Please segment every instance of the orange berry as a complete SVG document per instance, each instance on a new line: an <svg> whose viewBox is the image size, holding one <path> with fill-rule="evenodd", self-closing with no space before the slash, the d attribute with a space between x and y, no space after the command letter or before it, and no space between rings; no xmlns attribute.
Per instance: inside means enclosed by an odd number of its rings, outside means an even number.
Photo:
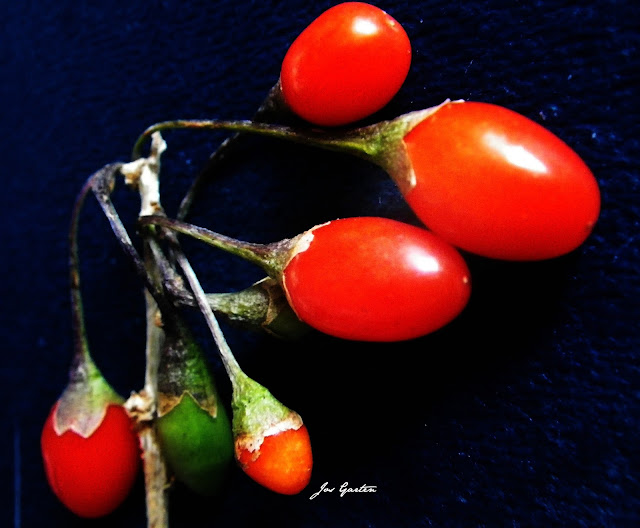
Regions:
<svg viewBox="0 0 640 528"><path fill-rule="evenodd" d="M309 483L313 462L309 435L305 425L301 425L298 429L289 429L265 437L260 447L253 452L246 448L244 443L236 441L236 457L244 472L255 481L265 487L275 492L287 495L293 495L302 491Z"/></svg>

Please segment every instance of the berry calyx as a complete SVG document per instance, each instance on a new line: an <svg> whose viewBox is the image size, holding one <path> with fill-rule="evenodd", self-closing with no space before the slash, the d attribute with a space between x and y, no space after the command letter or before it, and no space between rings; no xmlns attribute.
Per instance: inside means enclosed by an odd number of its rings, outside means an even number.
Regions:
<svg viewBox="0 0 640 528"><path fill-rule="evenodd" d="M234 392L232 401L235 456L242 470L255 481L270 490L280 494L291 495L301 492L310 481L313 463L310 439L307 429L299 415L276 400L266 388L245 375L241 374L234 377Z"/></svg>
<svg viewBox="0 0 640 528"><path fill-rule="evenodd" d="M310 327L298 319L291 308L281 287L276 280L266 277L249 287L237 292L207 294L208 301L215 313L233 323L252 329L260 329L275 337L285 340L298 340L309 333Z"/></svg>

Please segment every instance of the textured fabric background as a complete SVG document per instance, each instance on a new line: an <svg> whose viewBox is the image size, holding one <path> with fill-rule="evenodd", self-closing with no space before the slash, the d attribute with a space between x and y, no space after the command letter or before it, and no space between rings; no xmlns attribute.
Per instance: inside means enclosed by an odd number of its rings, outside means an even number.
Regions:
<svg viewBox="0 0 640 528"><path fill-rule="evenodd" d="M281 497L262 489L237 470L220 502L198 501L177 488L172 496L172 526L193 526L368 527L627 527L640 525L640 386L638 324L639 125L639 10L632 1L398 1L378 4L403 23L415 47L412 69L400 94L377 117L386 118L439 103L447 97L493 102L513 109L545 125L572 146L594 171L602 190L603 212L588 243L567 257L534 264L510 264L469 257L474 283L473 297L464 315L440 332L409 343L386 345L347 343L317 335L290 345L225 327L231 345L245 370L303 416L312 436L316 464L310 487L297 497ZM331 2L281 1L57 2L2 2L0 59L3 261L0 296L2 416L1 526L23 527L88 526L60 506L46 484L39 452L39 434L48 410L63 389L72 346L67 283L67 230L73 198L87 176L108 161L127 160L134 139L148 124L179 117L249 118L278 77L280 61L295 36ZM385 175L371 166L345 157L262 139L250 139L197 204L192 221L255 242L273 242L335 217L374 214L416 222ZM122 394L142 387L144 328L139 284L92 199L83 216L81 255L89 331L95 359ZM169 146L164 165L163 200L170 215L198 169L225 135L203 132L166 133ZM254 267L195 244L187 246L209 291L240 289L262 276ZM143 488L140 481L132 497L115 514L91 526L145 527ZM377 486L377 493L310 497L323 483ZM129 227L136 216L136 195L119 188L114 198ZM229 385L204 328L197 328L218 374L220 390L228 403Z"/></svg>

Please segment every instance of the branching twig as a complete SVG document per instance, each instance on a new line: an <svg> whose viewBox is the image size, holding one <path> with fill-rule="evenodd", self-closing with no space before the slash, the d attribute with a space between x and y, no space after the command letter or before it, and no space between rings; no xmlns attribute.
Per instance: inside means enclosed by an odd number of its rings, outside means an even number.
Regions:
<svg viewBox="0 0 640 528"><path fill-rule="evenodd" d="M144 267L151 279L151 286L145 292L147 330L146 343L146 359L145 388L141 394L132 396L129 401L134 405L140 397L151 412L140 434L141 442L144 452L143 459L144 463L148 528L169 528L167 487L167 470L159 445L155 428L155 420L157 405L157 372L160 354L165 337L160 315L160 308L171 310L170 304L163 295L155 296L150 293L156 291L159 278L155 263L151 255L147 241L145 241L145 254ZM141 200L141 215L163 212L160 204L159 185L160 157L166 146L159 133L153 135L150 154L148 158L141 159L121 167L121 171L125 176L127 183L139 189Z"/></svg>

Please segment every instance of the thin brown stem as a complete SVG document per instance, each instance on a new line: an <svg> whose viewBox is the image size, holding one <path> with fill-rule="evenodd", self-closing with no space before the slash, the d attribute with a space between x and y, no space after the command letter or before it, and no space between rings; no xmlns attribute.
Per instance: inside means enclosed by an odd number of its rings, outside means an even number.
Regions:
<svg viewBox="0 0 640 528"><path fill-rule="evenodd" d="M151 215L139 218L139 223L144 226L154 225L175 232L187 235L231 254L238 256L263 268L272 278L277 278L282 268L283 258L287 252L288 247L292 244L292 240L284 240L275 244L258 244L241 241L195 225L158 215Z"/></svg>
<svg viewBox="0 0 640 528"><path fill-rule="evenodd" d="M215 120L187 120L179 119L156 123L145 130L136 141L133 148L132 157L135 161L141 157L142 148L147 138L155 132L180 129L209 130L226 130L253 134L282 139L298 143L336 151L345 152L368 159L373 159L377 153L378 144L372 141L373 137L366 131L376 132L374 128L366 128L342 134L336 133L329 133L313 130L298 130L290 127L256 122L248 120L229 121Z"/></svg>
<svg viewBox="0 0 640 528"><path fill-rule="evenodd" d="M223 364L228 374L235 394L238 392L240 387L247 377L242 370L234 356L230 348L207 299L204 291L196 274L187 258L179 247L174 246L173 251L176 260L182 269L189 283L197 303L204 317L216 344Z"/></svg>
<svg viewBox="0 0 640 528"><path fill-rule="evenodd" d="M88 178L79 193L73 207L69 232L69 263L70 283L71 305L75 346L76 362L85 362L89 365L94 365L90 356L86 329L81 291L80 269L78 237L81 213L85 203L86 197L92 189L95 181L118 171L121 164L115 163L103 167Z"/></svg>

